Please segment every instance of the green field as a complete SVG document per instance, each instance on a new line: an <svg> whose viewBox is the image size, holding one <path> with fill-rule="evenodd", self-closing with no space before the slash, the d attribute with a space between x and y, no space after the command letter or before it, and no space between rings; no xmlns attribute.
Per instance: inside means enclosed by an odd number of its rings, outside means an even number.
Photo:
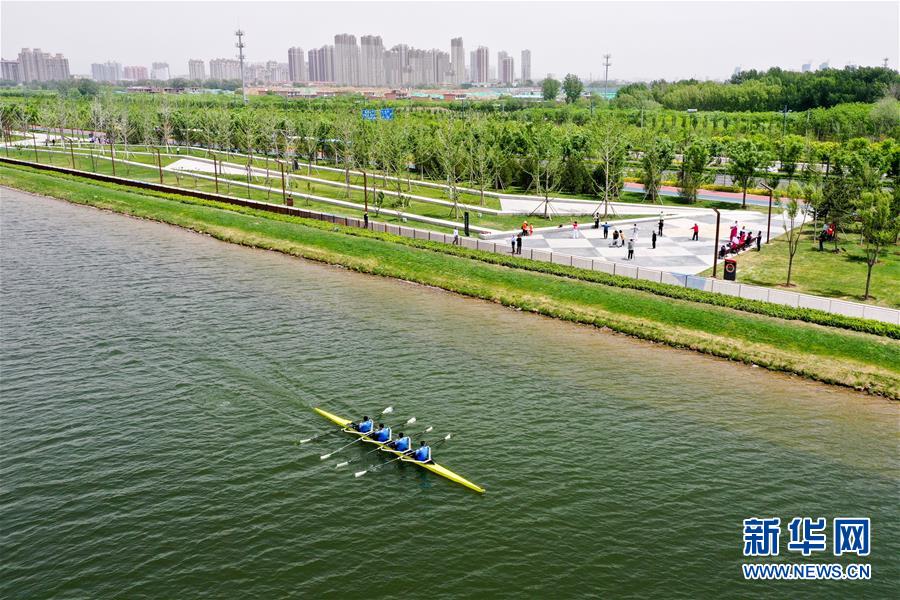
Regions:
<svg viewBox="0 0 900 600"><path fill-rule="evenodd" d="M793 262L791 278L791 290L827 297L874 304L900 309L900 246L896 245L886 249L873 268L869 299L863 300L867 268L864 250L859 243L859 233L849 232L840 236L836 252L833 243L825 243L823 252L818 250L818 243L813 240L813 225L807 225ZM775 287L783 287L786 280L788 261L788 247L785 235L763 246L761 252L751 251L738 256L738 282ZM702 274L711 275L710 269Z"/></svg>

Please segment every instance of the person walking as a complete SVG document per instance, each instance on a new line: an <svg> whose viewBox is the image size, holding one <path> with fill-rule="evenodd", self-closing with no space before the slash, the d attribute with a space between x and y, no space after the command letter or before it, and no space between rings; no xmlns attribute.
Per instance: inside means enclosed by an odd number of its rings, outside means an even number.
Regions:
<svg viewBox="0 0 900 600"><path fill-rule="evenodd" d="M617 247L618 246L619 232L616 230L614 230L613 235L611 246L613 247Z"/></svg>
<svg viewBox="0 0 900 600"><path fill-rule="evenodd" d="M594 229L599 229L600 224L599 226L600 217L599 213L595 213L594 218Z"/></svg>
<svg viewBox="0 0 900 600"><path fill-rule="evenodd" d="M631 238L632 238L636 240L638 239L638 234L639 230L637 224L635 223L631 231Z"/></svg>
<svg viewBox="0 0 900 600"><path fill-rule="evenodd" d="M661 236L663 235L664 221L664 220L661 214L659 221L658 222L658 235Z"/></svg>
<svg viewBox="0 0 900 600"><path fill-rule="evenodd" d="M624 247L625 245L624 231L620 229L619 231L618 229L620 245Z"/></svg>
<svg viewBox="0 0 900 600"><path fill-rule="evenodd" d="M516 253L516 237L514 234L510 239L511 249L511 253L514 254Z"/></svg>
<svg viewBox="0 0 900 600"><path fill-rule="evenodd" d="M758 252L761 250L761 231L758 231L758 233L756 239L756 248Z"/></svg>
<svg viewBox="0 0 900 600"><path fill-rule="evenodd" d="M453 236L452 245L459 245L460 243L459 232L457 228L453 228Z"/></svg>
<svg viewBox="0 0 900 600"><path fill-rule="evenodd" d="M579 234L578 229L578 224L577 220L573 221L572 230L572 239L577 239Z"/></svg>
<svg viewBox="0 0 900 600"><path fill-rule="evenodd" d="M606 239L608 238L609 226L608 221L605 221L603 225L603 238Z"/></svg>
<svg viewBox="0 0 900 600"><path fill-rule="evenodd" d="M692 228L693 233L692 236L692 241L699 241L699 227L697 223L694 223L693 227Z"/></svg>
<svg viewBox="0 0 900 600"><path fill-rule="evenodd" d="M520 233L516 238L516 249L515 253L518 255L522 255L522 234Z"/></svg>
<svg viewBox="0 0 900 600"><path fill-rule="evenodd" d="M652 249L656 248L657 237L657 233L654 231L652 234L651 241L652 245Z"/></svg>
<svg viewBox="0 0 900 600"><path fill-rule="evenodd" d="M629 239L628 244L628 251L627 260L632 260L634 255L634 241L633 239Z"/></svg>

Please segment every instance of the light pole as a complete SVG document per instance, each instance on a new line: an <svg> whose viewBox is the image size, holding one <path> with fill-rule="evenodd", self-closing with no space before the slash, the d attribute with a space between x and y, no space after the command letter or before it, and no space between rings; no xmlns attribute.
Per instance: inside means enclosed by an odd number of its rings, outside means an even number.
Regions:
<svg viewBox="0 0 900 600"><path fill-rule="evenodd" d="M767 220L767 236L766 243L769 244L771 225L771 218L773 199L774 193L774 189L762 181L761 183L762 186L769 191L768 215Z"/></svg>
<svg viewBox="0 0 900 600"><path fill-rule="evenodd" d="M715 279L717 271L718 249L719 236L720 230L720 214L718 209L713 208L716 214L717 218L716 223L714 243L714 260L712 278Z"/></svg>

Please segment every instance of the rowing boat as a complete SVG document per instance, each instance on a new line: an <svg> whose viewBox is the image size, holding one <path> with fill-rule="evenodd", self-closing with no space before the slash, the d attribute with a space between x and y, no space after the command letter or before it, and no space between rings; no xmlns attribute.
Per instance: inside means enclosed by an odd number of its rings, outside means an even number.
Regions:
<svg viewBox="0 0 900 600"><path fill-rule="evenodd" d="M404 457L399 459L404 462L414 463L416 465L477 492L481 493L485 492L484 488L479 486L450 470L435 463L425 463ZM374 440L364 434L351 430L346 429L353 421L340 417L319 408L314 408L315 412L327 419L340 426L349 434L362 438L362 442L378 445L381 450L399 457L403 454L388 447L386 443L382 443Z"/></svg>

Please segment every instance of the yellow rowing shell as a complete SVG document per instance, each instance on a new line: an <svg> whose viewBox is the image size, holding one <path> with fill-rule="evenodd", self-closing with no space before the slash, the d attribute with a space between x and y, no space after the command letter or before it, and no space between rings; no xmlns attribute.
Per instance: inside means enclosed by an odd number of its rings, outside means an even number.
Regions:
<svg viewBox="0 0 900 600"><path fill-rule="evenodd" d="M408 458L400 458L401 461L412 463L416 465L477 492L484 493L485 489L479 486L459 475L435 463L424 463ZM340 417L319 408L314 408L315 412L345 429L351 422L351 420ZM346 432L363 438L363 442L374 444L380 446L383 451L399 456L401 453L389 448L386 444L376 441L355 431L348 431Z"/></svg>

